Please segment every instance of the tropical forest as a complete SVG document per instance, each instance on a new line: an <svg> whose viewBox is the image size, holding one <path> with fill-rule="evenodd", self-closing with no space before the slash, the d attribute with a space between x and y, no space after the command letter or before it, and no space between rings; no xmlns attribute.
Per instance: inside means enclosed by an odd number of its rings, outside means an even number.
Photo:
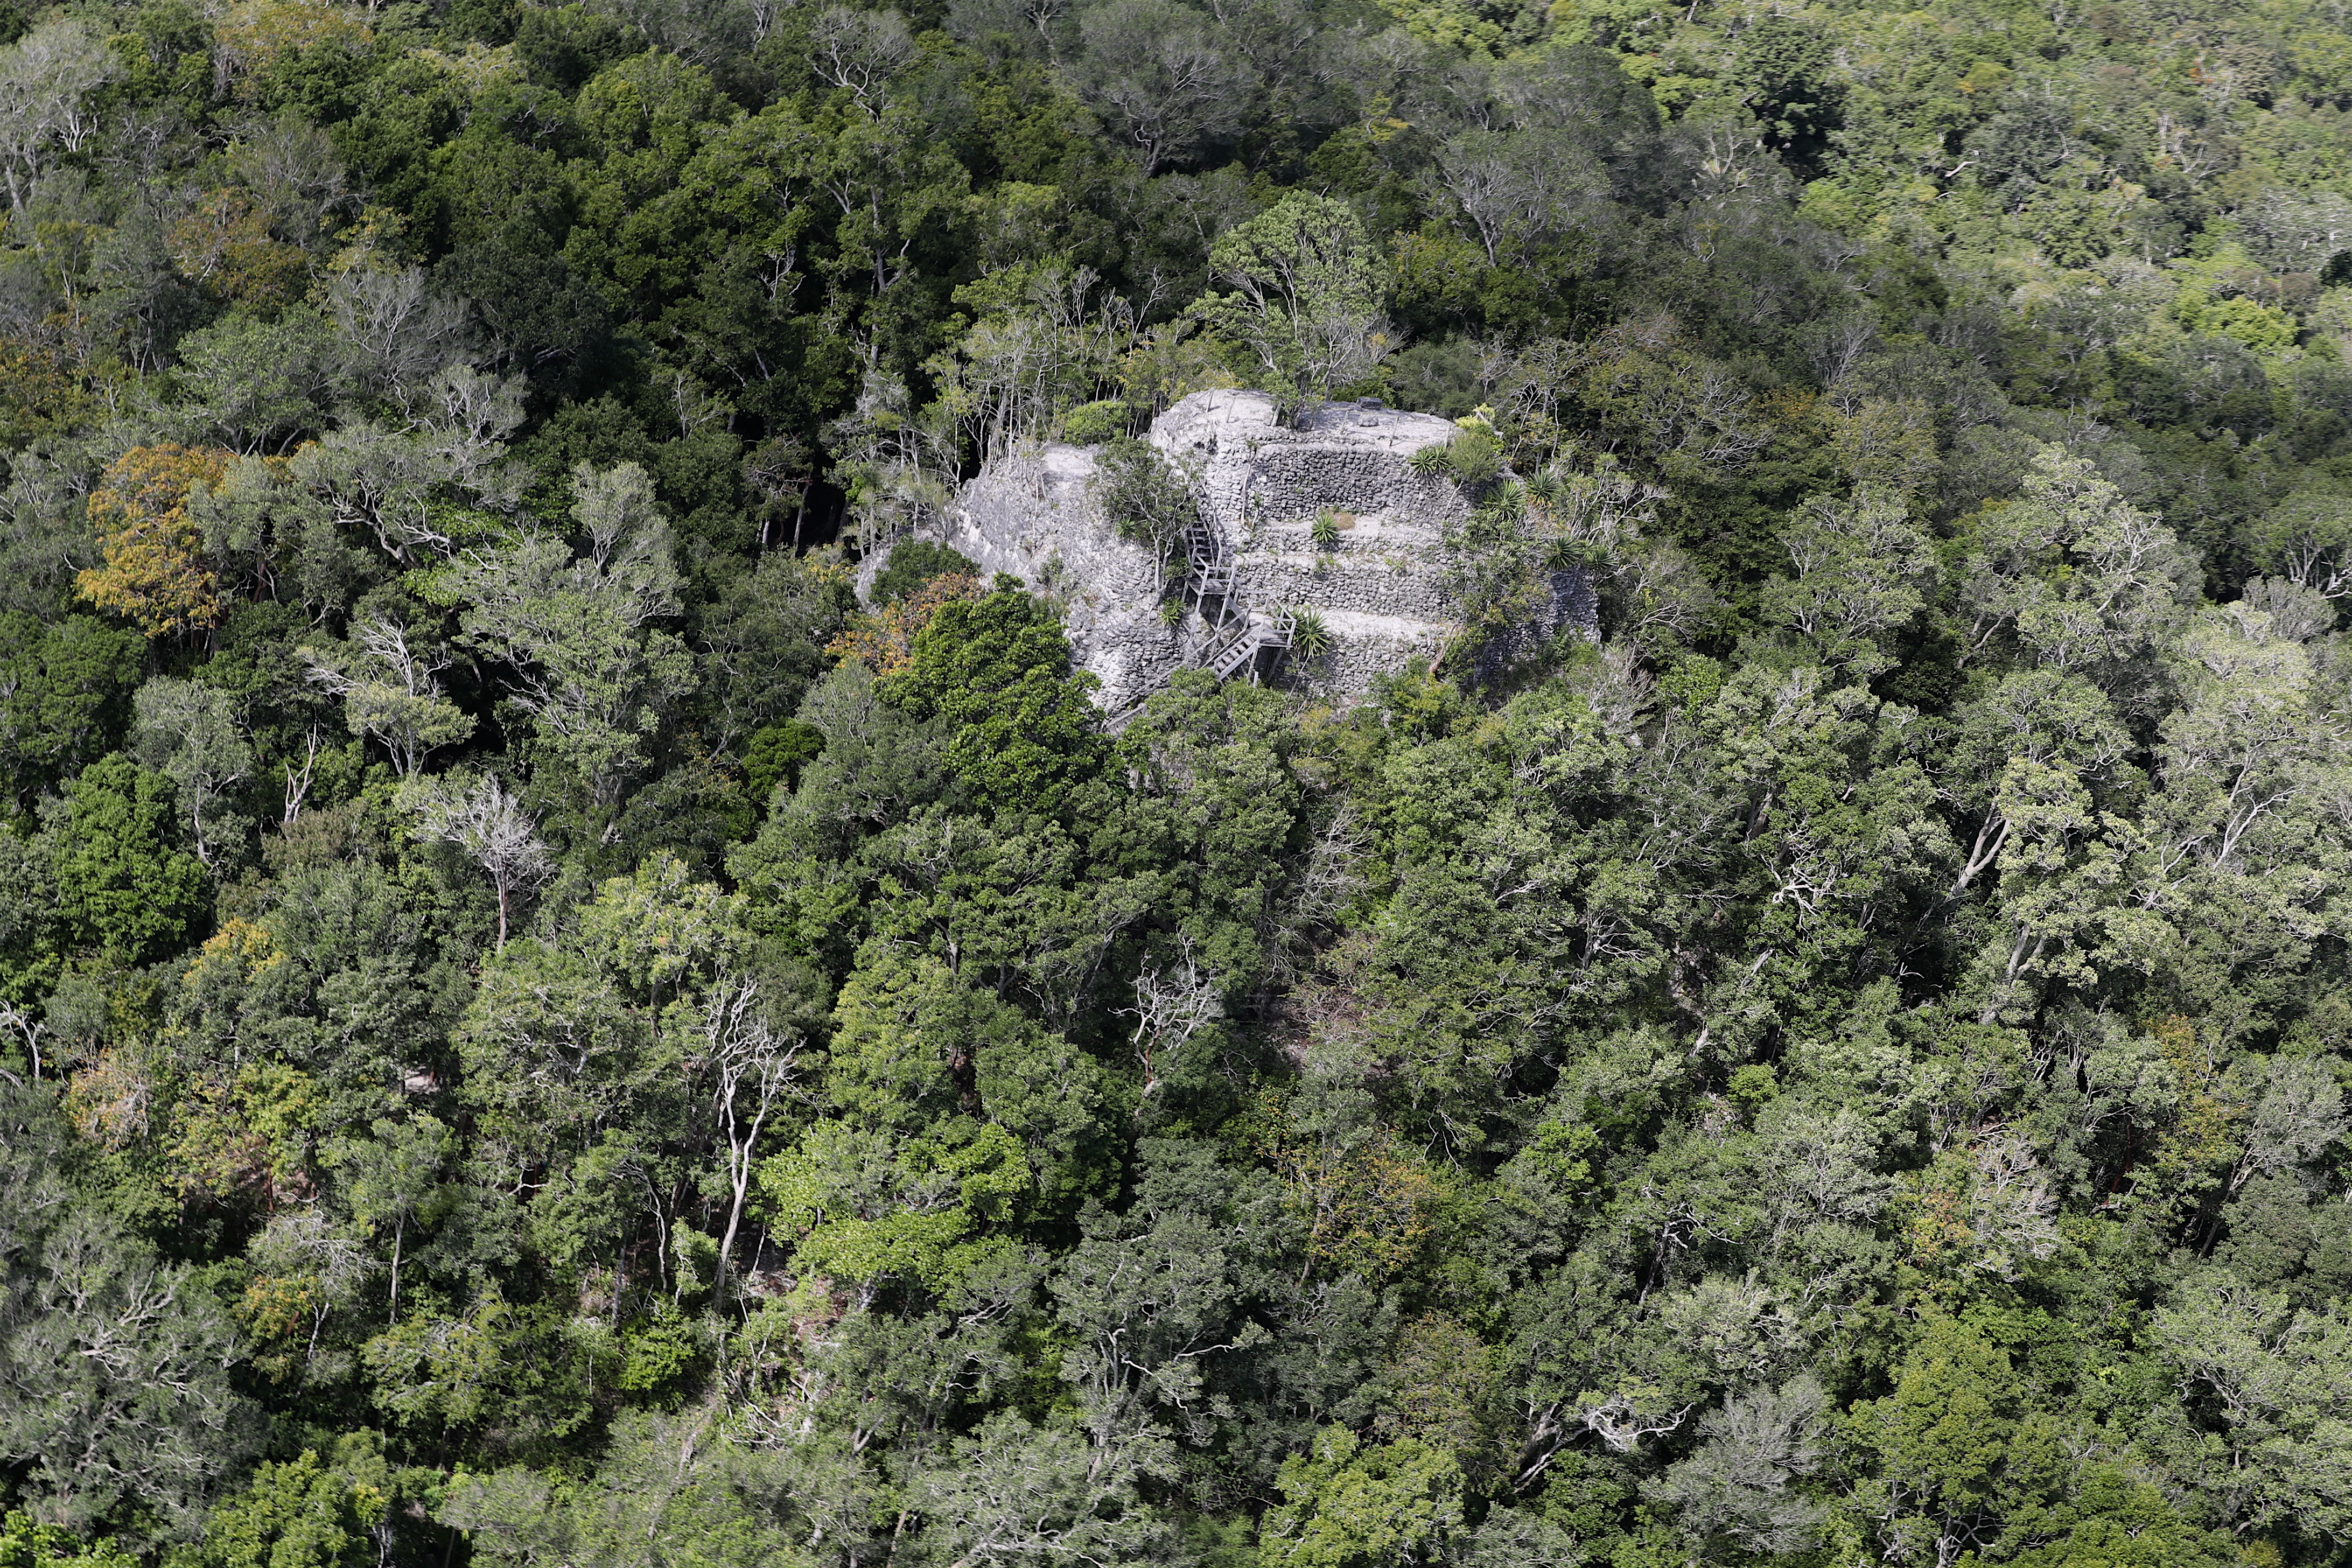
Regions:
<svg viewBox="0 0 2352 1568"><path fill-rule="evenodd" d="M0 0L0 1563L9 1568L2279 1568L2352 1563L2352 15L2342 0ZM975 485L1059 462L1181 624L1211 490L1168 421L1246 404L1270 445L1384 419L1430 433L1396 473L1443 502L1444 644L1349 681L1322 651L1354 622L1301 610L1246 669L1181 661L1118 700L1081 655L1107 589L1076 555L1013 571L956 542ZM1312 509L1315 572L1358 546Z"/></svg>

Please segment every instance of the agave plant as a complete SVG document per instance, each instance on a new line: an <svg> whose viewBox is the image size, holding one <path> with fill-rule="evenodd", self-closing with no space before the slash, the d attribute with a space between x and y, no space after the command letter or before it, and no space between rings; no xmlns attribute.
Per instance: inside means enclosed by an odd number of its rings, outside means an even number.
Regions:
<svg viewBox="0 0 2352 1568"><path fill-rule="evenodd" d="M1312 608L1294 608L1290 613L1291 626L1290 647L1297 653L1309 658L1318 657L1331 648L1337 638L1321 615Z"/></svg>

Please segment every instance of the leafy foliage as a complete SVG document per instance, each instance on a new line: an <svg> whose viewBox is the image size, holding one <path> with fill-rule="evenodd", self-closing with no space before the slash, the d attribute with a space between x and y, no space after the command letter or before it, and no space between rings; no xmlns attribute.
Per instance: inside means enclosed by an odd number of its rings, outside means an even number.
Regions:
<svg viewBox="0 0 2352 1568"><path fill-rule="evenodd" d="M2348 633L2352 577L2352 36L2327 7L1685 6L1507 0L964 0L925 5L91 4L0 9L0 1563L2336 1563L2352 1542ZM1093 452L1092 508L1169 561L1198 510L1185 462L1137 437L1176 399L1241 385L1310 427L1368 398L1453 421L1395 479L1465 504L1444 539L1462 646L1355 697L1357 616L1298 614L1283 671L1257 686L1185 668L1111 727L1071 651L1099 609L1083 562L991 582L955 550L960 485ZM1320 553L1368 538L1334 507L1307 531Z"/></svg>
<svg viewBox="0 0 2352 1568"><path fill-rule="evenodd" d="M99 530L103 565L85 570L78 579L80 594L97 607L120 614L150 639L175 632L210 629L221 613L213 574L201 558L198 535L187 516L188 494L194 486L217 484L226 472L227 452L164 446L133 448L111 464L88 500L91 520Z"/></svg>

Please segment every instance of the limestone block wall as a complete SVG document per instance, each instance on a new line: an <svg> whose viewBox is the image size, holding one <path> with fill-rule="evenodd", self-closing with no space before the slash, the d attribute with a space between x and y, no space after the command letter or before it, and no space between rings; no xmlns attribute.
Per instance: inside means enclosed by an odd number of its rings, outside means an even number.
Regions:
<svg viewBox="0 0 2352 1568"><path fill-rule="evenodd" d="M1433 552L1446 523L1466 514L1465 501L1449 479L1415 475L1405 461L1421 449L1450 440L1455 426L1442 417L1348 405L1323 405L1297 430L1278 426L1272 399L1261 393L1221 390L1189 396L1155 420L1149 439L1165 454L1197 474L1203 514L1224 529L1242 531L1253 521L1310 523L1325 507L1349 511L1419 535Z"/></svg>
<svg viewBox="0 0 2352 1568"><path fill-rule="evenodd" d="M1450 479L1416 474L1407 461L1416 451L1451 440L1455 427L1443 417L1344 404L1321 405L1297 429L1278 425L1272 398L1251 391L1215 391L1187 397L1154 422L1150 440L1193 478L1203 517L1218 530L1235 563L1238 596L1263 611L1292 606L1314 609L1335 637L1332 650L1311 661L1293 658L1287 674L1339 695L1362 693L1374 675L1428 666L1453 636L1458 610L1446 588L1444 531L1468 512L1466 502ZM1314 542L1314 523L1326 511L1335 514L1339 536L1328 549Z"/></svg>
<svg viewBox="0 0 2352 1568"><path fill-rule="evenodd" d="M1330 550L1317 547L1308 524L1263 525L1244 539L1236 552L1237 580L1242 595L1256 605L1309 605L1323 613L1338 610L1415 618L1437 624L1454 620L1455 610L1442 563L1419 542L1360 523L1342 532Z"/></svg>
<svg viewBox="0 0 2352 1568"><path fill-rule="evenodd" d="M1375 677L1428 668L1444 653L1453 627L1412 618L1382 616L1347 611L1320 612L1334 639L1327 653L1311 657L1293 653L1285 672L1286 679L1321 691L1359 695L1370 690Z"/></svg>

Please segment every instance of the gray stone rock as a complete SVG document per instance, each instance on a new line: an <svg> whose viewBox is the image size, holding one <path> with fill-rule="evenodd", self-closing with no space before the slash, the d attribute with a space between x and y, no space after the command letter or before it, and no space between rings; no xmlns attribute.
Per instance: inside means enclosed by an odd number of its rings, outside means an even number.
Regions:
<svg viewBox="0 0 2352 1568"><path fill-rule="evenodd" d="M1331 637L1320 655L1265 653L1260 673L1344 699L1366 692L1375 676L1430 666L1459 627L1459 607L1447 588L1444 531L1467 514L1467 502L1451 479L1414 473L1408 459L1455 433L1449 420L1362 404L1323 404L1294 429L1278 424L1272 399L1260 393L1223 389L1187 396L1154 421L1148 438L1191 477L1201 516L1234 568L1235 594L1224 615L1248 614L1269 626L1284 609L1313 610ZM934 538L972 559L985 574L1007 573L1064 605L1076 664L1099 677L1101 705L1116 713L1155 690L1213 631L1192 606L1172 620L1162 606L1180 596L1150 548L1121 538L1094 496L1095 448L1050 444L1020 448L965 485ZM1570 626L1592 636L1590 586L1557 583L1546 628L1526 632L1538 640ZM1328 512L1339 526L1335 544L1322 549L1313 539L1318 520Z"/></svg>

